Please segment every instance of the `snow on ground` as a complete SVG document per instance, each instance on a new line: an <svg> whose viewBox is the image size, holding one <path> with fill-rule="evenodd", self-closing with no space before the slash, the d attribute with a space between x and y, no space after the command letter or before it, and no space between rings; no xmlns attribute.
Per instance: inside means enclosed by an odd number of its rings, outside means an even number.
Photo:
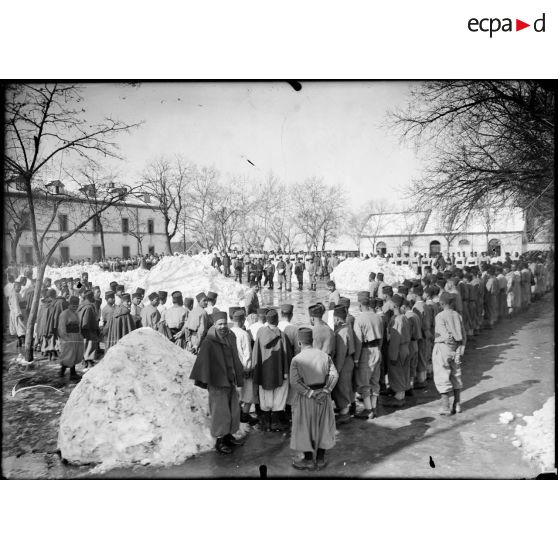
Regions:
<svg viewBox="0 0 558 558"><path fill-rule="evenodd" d="M555 396L551 396L540 410L535 411L532 416L523 417L526 425L518 425L515 429L515 434L521 443L520 446L513 444L517 447L521 447L524 457L538 463L542 472L556 472L555 453Z"/></svg>
<svg viewBox="0 0 558 558"><path fill-rule="evenodd" d="M338 289L346 291L360 291L369 289L369 283L368 279L370 272L380 272L384 273L384 282L390 285L398 284L402 283L405 279L413 279L417 277L411 267L407 266L398 266L390 263L386 260L382 258L371 258L362 260L359 258L349 258L339 264L332 273L332 278L335 282Z"/></svg>
<svg viewBox="0 0 558 558"><path fill-rule="evenodd" d="M144 288L146 298L151 292L163 290L169 292L166 307L172 306L171 293L176 290L181 291L184 297L194 298L196 294L202 291L206 292L211 291L218 293L217 306L220 310L227 311L230 306L243 306L245 288L231 278L226 277L210 266L211 256L201 254L193 257L184 255L163 257L151 270L141 269L136 269L124 272L114 272L104 271L96 264L54 268L47 267L45 277L49 277L53 280L70 277L81 277L81 272L87 272L92 285L99 286L103 295L103 306L105 291L109 290L110 283L114 281L125 286L126 292L133 293L138 286Z"/></svg>
<svg viewBox="0 0 558 558"><path fill-rule="evenodd" d="M138 464L163 466L183 463L190 456L212 448L215 440L210 436L207 391L195 386L189 376L196 357L178 347L150 328L140 328L123 337L96 366L86 372L81 381L72 392L61 415L58 444L62 457L74 464L100 464L102 469Z"/></svg>

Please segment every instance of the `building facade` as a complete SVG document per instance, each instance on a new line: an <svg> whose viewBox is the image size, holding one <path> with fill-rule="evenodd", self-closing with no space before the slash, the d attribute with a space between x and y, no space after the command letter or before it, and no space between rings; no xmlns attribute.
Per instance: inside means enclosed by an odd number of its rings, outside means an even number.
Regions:
<svg viewBox="0 0 558 558"><path fill-rule="evenodd" d="M162 216L148 198L127 196L125 200L105 210L98 219L93 219L78 232L62 242L54 254L51 261L57 263L90 258L91 262L98 261L104 258L127 258L142 254L155 253L159 254L167 251L166 238ZM44 235L45 253L61 235L70 230L94 213L94 208L88 199L73 192L69 194L61 182L56 181L47 185L50 195L37 194L34 199L36 222L39 236ZM25 192L19 190L15 187L9 187L4 189L5 195L4 220L4 261L16 260L18 264L37 264L34 260L33 239L29 223L21 220L21 216L26 214L28 205ZM13 241L19 232L16 247Z"/></svg>

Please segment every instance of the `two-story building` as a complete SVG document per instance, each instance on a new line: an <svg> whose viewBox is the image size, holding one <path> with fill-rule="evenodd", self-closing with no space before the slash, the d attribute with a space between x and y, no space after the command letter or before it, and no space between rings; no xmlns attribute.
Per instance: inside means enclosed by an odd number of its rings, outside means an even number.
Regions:
<svg viewBox="0 0 558 558"><path fill-rule="evenodd" d="M119 202L105 210L99 217L92 220L79 231L61 243L51 261L60 262L90 258L92 262L111 257L127 258L140 254L167 252L163 218L148 195L139 196L128 194ZM44 190L33 195L38 236L44 236L45 250L57 239L95 212L94 204L82 189L69 191L62 182L56 180L46 185ZM34 264L33 243L30 227L28 203L24 189L18 179L13 179L5 186L4 219L4 261L16 259L20 264ZM125 186L110 182L109 187L125 194Z"/></svg>

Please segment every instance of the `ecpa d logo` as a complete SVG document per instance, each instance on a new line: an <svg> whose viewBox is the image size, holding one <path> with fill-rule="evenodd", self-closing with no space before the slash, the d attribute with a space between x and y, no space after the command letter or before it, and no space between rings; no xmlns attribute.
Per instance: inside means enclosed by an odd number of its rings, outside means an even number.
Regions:
<svg viewBox="0 0 558 558"><path fill-rule="evenodd" d="M468 20L468 29L472 32L488 32L491 39L493 34L499 32L507 32L520 31L529 27L532 25L516 18L515 21L515 29L512 22L512 18L480 18L482 19L472 18ZM545 32L545 12L542 16L534 21L532 27L535 32Z"/></svg>

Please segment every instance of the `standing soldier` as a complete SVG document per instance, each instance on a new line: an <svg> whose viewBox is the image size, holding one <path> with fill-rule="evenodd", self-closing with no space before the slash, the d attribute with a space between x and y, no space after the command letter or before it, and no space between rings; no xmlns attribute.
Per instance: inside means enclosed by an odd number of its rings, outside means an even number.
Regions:
<svg viewBox="0 0 558 558"><path fill-rule="evenodd" d="M531 282L532 276L530 271L526 262L522 262L520 265L521 269L521 294L522 306L523 310L526 310L530 304L531 300Z"/></svg>
<svg viewBox="0 0 558 558"><path fill-rule="evenodd" d="M98 318L92 290L85 291L85 300L78 310L78 316L80 320L80 328L83 339L84 348L83 353L83 358L85 362L85 369L93 367L96 356L98 343Z"/></svg>
<svg viewBox="0 0 558 558"><path fill-rule="evenodd" d="M317 275L317 269L312 256L306 263L306 269L309 275L309 281L310 285L309 290L316 291Z"/></svg>
<svg viewBox="0 0 558 558"><path fill-rule="evenodd" d="M252 281L250 284L250 288L245 294L245 304L246 316L257 313L259 307L258 291L259 293L260 288L256 281Z"/></svg>
<svg viewBox="0 0 558 558"><path fill-rule="evenodd" d="M298 285L298 289L299 291L303 289L303 275L305 268L305 266L302 260L302 258L298 258L298 260L295 265L294 269L294 273L297 279Z"/></svg>
<svg viewBox="0 0 558 558"><path fill-rule="evenodd" d="M273 260L271 257L266 264L265 267L265 276L264 287L267 283L268 287L268 290L272 290L274 285L273 284L273 279L275 272L275 265L273 264Z"/></svg>
<svg viewBox="0 0 558 558"><path fill-rule="evenodd" d="M76 312L79 302L79 297L71 296L68 304L68 308L61 313L58 322L58 333L60 340L60 359L61 367L59 373L60 378L65 376L66 367L70 367L70 381L78 381L82 378L76 373L75 366L83 360L83 338L80 333L79 318Z"/></svg>
<svg viewBox="0 0 558 558"><path fill-rule="evenodd" d="M242 282L243 260L241 256L238 256L235 261L234 266L235 276L235 280L242 284Z"/></svg>
<svg viewBox="0 0 558 558"><path fill-rule="evenodd" d="M346 422L350 419L350 405L354 399L354 392L353 383L355 342L354 335L354 331L348 327L345 321L347 314L347 309L342 305L334 307L334 319L336 346L334 363L339 375L339 379L332 393L332 396L337 408L339 409L338 424L342 424Z"/></svg>
<svg viewBox="0 0 558 558"><path fill-rule="evenodd" d="M159 298L157 293L153 291L148 297L149 303L145 305L141 312L141 321L143 327L150 327L158 332L158 325L160 318L160 314L157 308L159 304Z"/></svg>
<svg viewBox="0 0 558 558"><path fill-rule="evenodd" d="M293 461L293 467L303 470L323 469L326 465L325 452L335 446L335 420L331 393L338 379L338 374L331 358L321 351L313 347L312 329L302 328L298 331L301 351L291 362L290 375L290 384L295 392L293 404L293 414L291 440L290 446L293 450L304 453L304 458Z"/></svg>
<svg viewBox="0 0 558 558"><path fill-rule="evenodd" d="M369 285L370 299L374 299L378 296L378 292L380 285L379 281L376 278L376 273L372 271L369 275ZM382 278L383 280L383 276L382 274Z"/></svg>
<svg viewBox="0 0 558 558"><path fill-rule="evenodd" d="M189 342L188 350L195 354L198 352L210 326L209 317L206 311L208 301L207 296L204 292L200 292L196 297L198 304L189 314L186 321L188 330L190 343Z"/></svg>
<svg viewBox="0 0 558 558"><path fill-rule="evenodd" d="M276 267L277 271L279 287L279 290L282 290L284 284L285 286L285 291L286 289L286 265L283 259L282 255L279 255L279 260Z"/></svg>
<svg viewBox="0 0 558 558"><path fill-rule="evenodd" d="M419 358L419 341L422 341L422 326L421 319L418 314L413 311L415 299L412 295L404 301L405 310L405 316L408 320L410 328L409 358L410 378L411 389L405 394L409 395L413 395L413 389L416 381L420 384L417 380L417 374Z"/></svg>
<svg viewBox="0 0 558 558"><path fill-rule="evenodd" d="M354 374L356 387L363 399L364 409L355 415L355 418L363 419L374 418L377 414L377 403L380 392L380 382L381 346L384 333L384 326L382 318L371 309L370 299L368 290L357 293L359 308L361 312L355 319L354 325L355 343L354 362L355 370Z"/></svg>
<svg viewBox="0 0 558 558"><path fill-rule="evenodd" d="M112 317L108 323L107 333L106 350L107 350L114 345L123 337L135 329L135 322L130 312L131 302L131 296L127 293L123 293L121 296L121 304L115 308Z"/></svg>
<svg viewBox="0 0 558 558"><path fill-rule="evenodd" d="M310 322L312 326L314 347L320 349L333 358L335 353L335 336L333 331L322 319L325 309L324 304L318 303L308 308L310 318Z"/></svg>
<svg viewBox="0 0 558 558"><path fill-rule="evenodd" d="M285 265L286 289L288 293L292 291L292 279L293 265L291 260L289 256L286 256Z"/></svg>

